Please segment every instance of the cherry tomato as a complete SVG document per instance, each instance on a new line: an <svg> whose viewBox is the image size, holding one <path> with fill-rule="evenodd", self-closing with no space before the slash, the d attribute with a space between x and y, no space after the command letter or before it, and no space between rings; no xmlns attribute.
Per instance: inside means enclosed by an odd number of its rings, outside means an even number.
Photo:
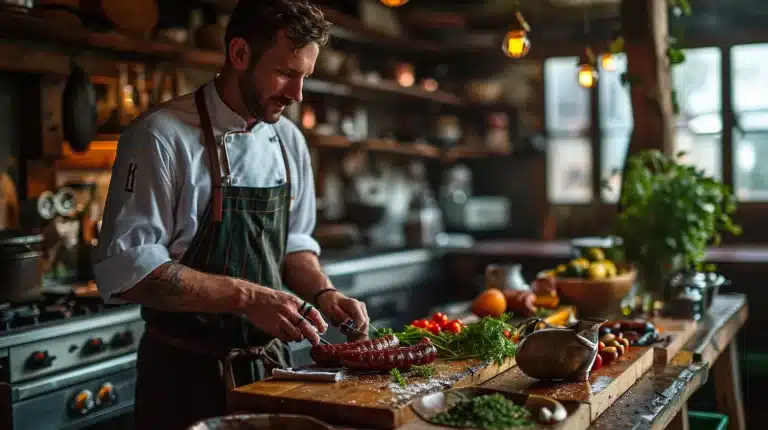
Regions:
<svg viewBox="0 0 768 430"><path fill-rule="evenodd" d="M452 333L456 333L457 334L461 332L462 328L461 324L457 321L450 321L449 323L445 325L445 329L450 332Z"/></svg>
<svg viewBox="0 0 768 430"><path fill-rule="evenodd" d="M442 330L440 326L441 325L435 324L431 324L428 329L431 333L436 335L440 334Z"/></svg>
<svg viewBox="0 0 768 430"><path fill-rule="evenodd" d="M593 371L601 368L603 363L603 360L601 355L599 354L597 354L594 362L591 369Z"/></svg>
<svg viewBox="0 0 768 430"><path fill-rule="evenodd" d="M439 312L436 313L432 315L432 321L436 323L441 327L445 326L449 321L448 316L443 313Z"/></svg>
<svg viewBox="0 0 768 430"><path fill-rule="evenodd" d="M430 323L429 321L422 319L418 319L420 320L415 320L410 324L413 326L419 328L424 328L424 329L428 328L428 327Z"/></svg>
<svg viewBox="0 0 768 430"><path fill-rule="evenodd" d="M509 339L511 338L512 334L510 330L504 330L503 333L506 338Z"/></svg>

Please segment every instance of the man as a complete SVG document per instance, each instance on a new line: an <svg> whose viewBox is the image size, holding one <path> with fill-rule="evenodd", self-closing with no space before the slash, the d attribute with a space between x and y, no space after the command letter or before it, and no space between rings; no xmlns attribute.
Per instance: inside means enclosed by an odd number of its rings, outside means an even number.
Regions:
<svg viewBox="0 0 768 430"><path fill-rule="evenodd" d="M222 362L232 349L259 346L269 359L236 368L238 384L264 377L270 363L288 364L284 342L307 340L316 345L327 326L320 312L336 325L349 320L363 333L368 333L368 317L364 304L335 290L318 262L319 245L310 237L315 225L315 199L312 172L306 142L297 127L281 116L285 106L302 101L303 79L312 73L320 47L327 43L330 25L319 10L304 0L239 0L226 32L226 63L217 78L190 95L175 99L148 113L128 127L120 138L95 259L95 273L99 289L105 299L140 303L147 328L139 346L137 370L136 427L142 429L183 429L199 419L225 414ZM300 298L280 290L290 287Z"/></svg>

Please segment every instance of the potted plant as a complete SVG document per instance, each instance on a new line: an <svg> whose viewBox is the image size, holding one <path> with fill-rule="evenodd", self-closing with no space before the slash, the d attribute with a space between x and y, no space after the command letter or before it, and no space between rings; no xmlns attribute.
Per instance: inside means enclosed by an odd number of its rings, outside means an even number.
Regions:
<svg viewBox="0 0 768 430"><path fill-rule="evenodd" d="M670 157L654 150L639 153L630 157L625 168L619 204L620 209L616 226L618 235L622 238L622 253L627 262L637 267L640 294L654 303L663 300L666 279L674 272L684 269L701 270L706 257L707 247L719 244L722 233L741 234L741 228L734 223L731 216L736 210L736 201L729 188L720 181L708 175L702 170L681 162L682 152Z"/></svg>

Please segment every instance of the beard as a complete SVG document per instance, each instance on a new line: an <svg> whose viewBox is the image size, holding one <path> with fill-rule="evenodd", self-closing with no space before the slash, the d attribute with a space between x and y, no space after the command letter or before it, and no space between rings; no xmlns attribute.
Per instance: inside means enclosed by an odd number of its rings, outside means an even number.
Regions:
<svg viewBox="0 0 768 430"><path fill-rule="evenodd" d="M252 116L258 120L269 124L273 124L277 122L281 116L282 110L275 110L273 113L270 108L273 103L279 103L285 106L291 105L292 101L286 97L276 96L268 98L264 97L264 89L259 86L256 79L253 78L254 74L253 65L251 65L238 77L238 83L241 99L245 107Z"/></svg>

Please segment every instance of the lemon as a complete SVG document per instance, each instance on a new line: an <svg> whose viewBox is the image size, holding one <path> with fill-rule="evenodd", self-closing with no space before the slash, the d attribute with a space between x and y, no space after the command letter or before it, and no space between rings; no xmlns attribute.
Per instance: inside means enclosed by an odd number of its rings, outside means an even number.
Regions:
<svg viewBox="0 0 768 430"><path fill-rule="evenodd" d="M605 254L602 248L590 248L586 251L585 256L586 258L591 261L601 261L605 260Z"/></svg>
<svg viewBox="0 0 768 430"><path fill-rule="evenodd" d="M570 263L570 265L579 267L583 269L589 268L590 264L589 260L588 260L584 258L579 258L572 260Z"/></svg>
<svg viewBox="0 0 768 430"><path fill-rule="evenodd" d="M616 267L613 261L609 260L605 260L600 263L606 268L607 276L608 277L613 277L617 276L618 272Z"/></svg>
<svg viewBox="0 0 768 430"><path fill-rule="evenodd" d="M560 265L559 265L554 269L554 273L557 275L559 275L566 272L567 268L567 266L562 264Z"/></svg>
<svg viewBox="0 0 768 430"><path fill-rule="evenodd" d="M606 266L600 263L595 263L590 266L587 270L588 278L594 280L598 280L605 279L608 275Z"/></svg>

